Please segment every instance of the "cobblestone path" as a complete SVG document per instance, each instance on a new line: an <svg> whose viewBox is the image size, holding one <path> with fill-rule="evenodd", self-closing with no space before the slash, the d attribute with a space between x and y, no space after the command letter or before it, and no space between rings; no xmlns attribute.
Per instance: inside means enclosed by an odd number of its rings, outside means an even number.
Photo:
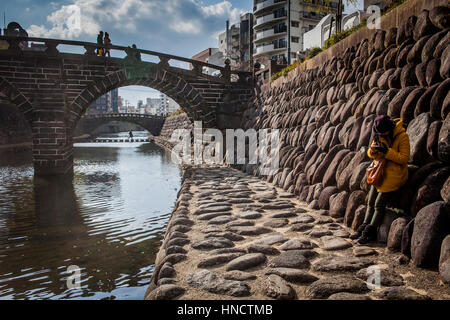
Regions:
<svg viewBox="0 0 450 320"><path fill-rule="evenodd" d="M194 168L187 169L177 203L168 226L166 236L157 258L155 271L146 298L153 299L356 299L450 299L449 287L440 282L437 270L417 269L398 253L392 253L382 244L372 244L368 246L359 246L348 238L352 231L337 220L330 217L327 211L309 209L305 203L298 200L291 194L265 181L228 167ZM378 272L381 287L369 289L367 282L375 283Z"/></svg>

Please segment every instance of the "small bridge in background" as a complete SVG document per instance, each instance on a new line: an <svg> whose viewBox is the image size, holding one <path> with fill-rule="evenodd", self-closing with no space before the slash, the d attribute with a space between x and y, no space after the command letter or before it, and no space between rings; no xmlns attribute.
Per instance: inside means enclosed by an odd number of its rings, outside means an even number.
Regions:
<svg viewBox="0 0 450 320"><path fill-rule="evenodd" d="M91 135L99 127L112 121L119 121L133 123L139 125L149 132L154 136L159 136L165 120L165 117L161 116L157 116L144 114L128 113L106 113L102 114L84 115L78 122L74 135L79 136L85 134Z"/></svg>
<svg viewBox="0 0 450 320"><path fill-rule="evenodd" d="M0 36L0 92L0 96L17 106L31 126L33 142L33 158L35 174L42 175L63 174L73 169L73 137L75 128L89 106L99 97L116 88L131 85L140 85L156 89L168 95L183 107L191 121L198 120L203 122L203 127L223 129L239 127L242 114L252 96L253 82L251 73L231 70L229 63L222 67L190 59L152 51L112 45L107 47L113 53L119 52L124 58L97 56L95 52L98 47L97 43L17 36ZM206 69L215 70L220 76L212 76L206 73ZM149 126L151 133L156 128L160 120L153 119L155 126ZM63 52L67 47L80 53ZM185 69L174 66L179 64L190 65ZM41 46L28 46L29 42L37 43ZM156 62L144 61L150 56Z"/></svg>

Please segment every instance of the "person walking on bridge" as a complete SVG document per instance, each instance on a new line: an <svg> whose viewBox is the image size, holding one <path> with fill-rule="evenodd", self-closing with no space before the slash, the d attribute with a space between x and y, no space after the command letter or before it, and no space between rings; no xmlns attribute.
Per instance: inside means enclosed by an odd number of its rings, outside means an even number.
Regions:
<svg viewBox="0 0 450 320"><path fill-rule="evenodd" d="M133 138L133 134L131 130L130 130L129 134L129 138L132 139Z"/></svg>
<svg viewBox="0 0 450 320"><path fill-rule="evenodd" d="M385 208L387 204L391 199L395 191L401 188L408 181L408 163L410 156L410 147L409 138L404 127L401 119L391 119L389 116L381 115L375 118L373 125L373 129L374 139L367 152L369 157L374 160L367 173L367 181L371 186L368 197L367 210L365 216L364 222L355 233L350 236L351 239L357 239L358 244L364 244L376 239L377 229L381 224L383 220Z"/></svg>
<svg viewBox="0 0 450 320"><path fill-rule="evenodd" d="M103 31L100 31L97 37L97 44L99 45L103 45ZM99 56L103 56L104 54L104 48L102 46L98 46L97 49L97 53Z"/></svg>
<svg viewBox="0 0 450 320"><path fill-rule="evenodd" d="M110 57L111 57L110 54L110 50L109 46L111 45L111 40L110 40L108 32L105 32L104 43L105 47L105 51L104 55Z"/></svg>

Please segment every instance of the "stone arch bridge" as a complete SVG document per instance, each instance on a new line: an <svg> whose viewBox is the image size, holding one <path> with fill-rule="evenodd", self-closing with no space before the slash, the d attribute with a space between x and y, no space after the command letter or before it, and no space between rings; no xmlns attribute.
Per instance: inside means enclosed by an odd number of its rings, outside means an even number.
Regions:
<svg viewBox="0 0 450 320"><path fill-rule="evenodd" d="M33 158L35 174L42 175L63 174L73 170L73 131L88 107L99 97L115 88L131 85L139 85L151 87L168 95L183 107L190 119L203 121L203 127L213 127L221 129L238 127L245 107L252 95L252 82L251 73L231 70L230 66L221 67L198 61L152 51L120 46L108 46L114 55L118 52L125 58L101 57L96 55L97 44L86 42L12 36L0 36L0 72L0 96L17 106L31 126L33 142ZM190 69L172 66L171 62L190 64ZM221 76L212 76L205 73L205 69L218 71ZM74 47L79 54L61 52ZM145 62L148 56L159 62ZM30 42L41 44L29 47Z"/></svg>
<svg viewBox="0 0 450 320"><path fill-rule="evenodd" d="M139 125L148 131L154 136L159 136L166 118L162 116L157 116L144 114L126 113L106 113L104 114L100 114L86 115L82 117L78 122L75 132L76 135L84 133L90 134L102 125L106 124L112 121L120 121L132 123Z"/></svg>

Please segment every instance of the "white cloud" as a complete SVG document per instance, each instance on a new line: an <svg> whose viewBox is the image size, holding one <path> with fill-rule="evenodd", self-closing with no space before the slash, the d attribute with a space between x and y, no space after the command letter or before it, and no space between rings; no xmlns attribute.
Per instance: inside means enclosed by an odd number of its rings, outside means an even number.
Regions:
<svg viewBox="0 0 450 320"><path fill-rule="evenodd" d="M210 30L209 26L220 21L222 26L228 18L233 22L238 21L239 17L244 11L233 7L229 1L224 1L208 6L204 6L196 0L104 0L73 0L73 4L58 6L53 2L54 11L47 16L47 25L31 25L27 29L30 36L40 37L72 39L84 36L94 37L101 29L121 31L131 33L140 32L143 26L151 30L155 28L167 28L181 34L195 34L217 32L217 30ZM69 19L72 17L74 4L80 11L80 29L71 27Z"/></svg>
<svg viewBox="0 0 450 320"><path fill-rule="evenodd" d="M183 33L196 34L200 33L201 30L199 24L194 21L188 21L186 22L182 21L173 22L170 26L171 29L179 33Z"/></svg>
<svg viewBox="0 0 450 320"><path fill-rule="evenodd" d="M240 15L244 13L244 11L237 8L232 8L232 4L228 1L224 0L224 1L208 6L201 7L202 12L207 16L213 16L228 17L230 18L232 23L238 21L240 17Z"/></svg>

